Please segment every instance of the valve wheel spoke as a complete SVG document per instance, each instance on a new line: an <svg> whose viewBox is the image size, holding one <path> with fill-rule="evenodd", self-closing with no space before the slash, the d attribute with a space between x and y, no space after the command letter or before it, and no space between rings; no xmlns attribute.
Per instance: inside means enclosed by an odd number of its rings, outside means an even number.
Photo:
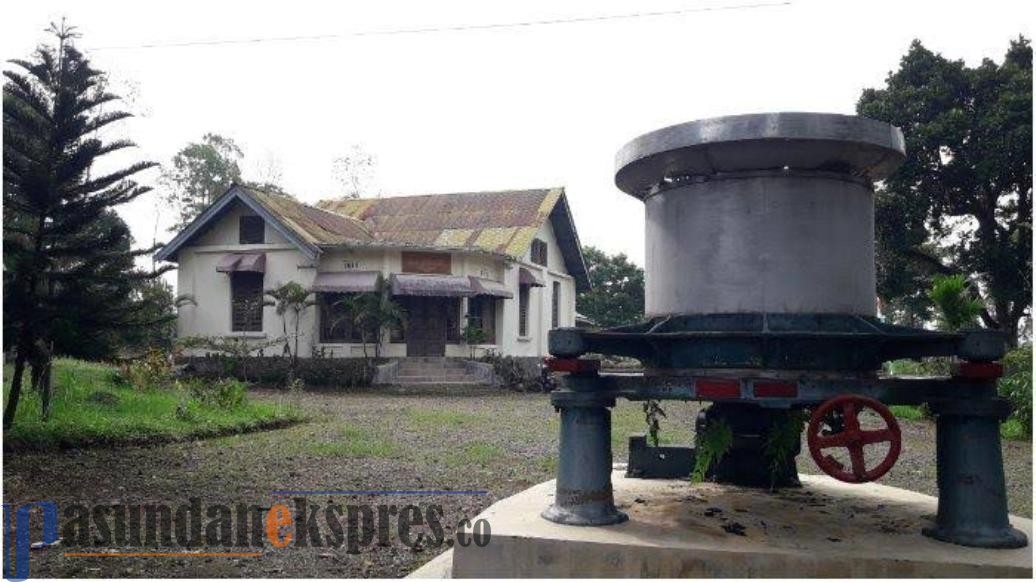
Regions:
<svg viewBox="0 0 1036 582"><path fill-rule="evenodd" d="M861 396L843 395L828 400L815 410L809 424L807 438L810 451L819 468L834 478L851 483L861 483L875 480L889 471L897 459L901 448L901 433L897 422L887 407L879 401ZM878 430L862 429L859 417L860 413L868 409L874 411L884 420L886 427ZM873 468L867 469L866 447L887 442L889 446L884 458ZM823 451L831 448L845 448L848 454L849 467ZM822 434L836 429L833 434Z"/></svg>

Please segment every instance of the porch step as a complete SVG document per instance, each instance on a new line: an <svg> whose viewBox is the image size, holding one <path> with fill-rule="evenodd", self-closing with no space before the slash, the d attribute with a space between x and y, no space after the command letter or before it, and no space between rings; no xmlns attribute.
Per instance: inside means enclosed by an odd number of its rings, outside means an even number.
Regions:
<svg viewBox="0 0 1036 582"><path fill-rule="evenodd" d="M441 365L427 364L401 364L399 366L399 370L411 370L424 372L427 371L431 372L438 371L462 371L466 369L462 364Z"/></svg>
<svg viewBox="0 0 1036 582"><path fill-rule="evenodd" d="M483 383L476 380L462 380L464 381L452 380L423 379L418 381L404 381L400 380L395 383L394 386L415 387L473 387L483 385Z"/></svg>
<svg viewBox="0 0 1036 582"><path fill-rule="evenodd" d="M455 374L397 374L396 380L401 383L406 383L424 381L477 381L477 378L463 373Z"/></svg>
<svg viewBox="0 0 1036 582"><path fill-rule="evenodd" d="M462 359L435 357L409 357L398 361L398 367L393 383L398 386L430 387L428 386L465 387L475 386L485 383L479 377L468 372Z"/></svg>

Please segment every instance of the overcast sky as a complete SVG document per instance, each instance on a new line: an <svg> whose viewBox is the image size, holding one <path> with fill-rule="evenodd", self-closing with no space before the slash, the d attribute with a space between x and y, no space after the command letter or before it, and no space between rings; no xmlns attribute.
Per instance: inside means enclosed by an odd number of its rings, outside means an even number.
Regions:
<svg viewBox="0 0 1036 582"><path fill-rule="evenodd" d="M642 133L670 124L718 115L786 110L851 113L862 89L881 85L915 37L936 52L974 64L987 56L999 61L1012 38L1032 34L1031 2L964 2L764 0L601 0L578 2L391 1L313 2L102 2L38 0L5 4L0 10L0 54L4 59L28 57L48 23L64 16L83 33L78 45L132 97L128 107L139 115L118 129L140 144L133 156L165 163L185 144L211 131L233 138L245 150L244 175L255 178L269 164L281 167L283 187L307 203L336 194L331 161L358 143L377 157L377 185L385 195L566 186L582 242L643 262L643 206L614 187L613 155L626 141ZM159 241L173 216L152 193L121 209L139 244L150 243L158 220ZM576 23L404 34L351 35L361 33L580 18L678 10L685 13ZM144 48L140 45L307 36L344 35L337 38ZM158 172L151 172L142 180L153 183Z"/></svg>

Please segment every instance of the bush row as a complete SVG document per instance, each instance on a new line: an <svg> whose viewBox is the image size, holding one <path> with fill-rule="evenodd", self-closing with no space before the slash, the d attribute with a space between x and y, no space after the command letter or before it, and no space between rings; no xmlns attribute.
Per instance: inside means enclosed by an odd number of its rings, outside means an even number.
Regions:
<svg viewBox="0 0 1036 582"><path fill-rule="evenodd" d="M278 356L249 356L245 357L211 354L206 356L184 357L180 362L184 375L211 378L224 378L229 377L248 382L285 386L289 380L290 358ZM297 365L297 379L310 386L330 386L347 388L369 386L373 378L373 365L362 358L299 358Z"/></svg>

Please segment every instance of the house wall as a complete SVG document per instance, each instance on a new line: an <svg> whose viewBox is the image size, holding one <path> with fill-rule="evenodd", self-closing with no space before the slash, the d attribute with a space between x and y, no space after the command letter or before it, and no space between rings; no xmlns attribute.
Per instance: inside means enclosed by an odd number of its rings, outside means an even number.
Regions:
<svg viewBox="0 0 1036 582"><path fill-rule="evenodd" d="M236 201L227 210L223 218L213 224L199 235L193 246L204 246L237 245L239 240L239 216L256 216L255 212L240 202ZM288 240L268 223L265 224L264 241L269 244L290 244Z"/></svg>
<svg viewBox="0 0 1036 582"><path fill-rule="evenodd" d="M575 280L567 273L556 236L548 220L537 232L536 237L547 242L547 267L532 263L530 250L526 250L520 261L509 264L505 277L508 288L516 290L514 299L506 302L503 309L503 326L506 331L501 346L502 354L532 357L546 356L548 352L548 333L551 327L553 281L561 283L561 299L559 307L559 323L561 327L575 326ZM519 306L518 301L518 271L522 266L537 275L546 286L530 288L529 311L529 336L518 337Z"/></svg>
<svg viewBox="0 0 1036 582"><path fill-rule="evenodd" d="M324 251L314 265L268 224L265 245L238 245L238 217L249 210L240 204L200 236L194 244L179 251L178 293L190 293L198 304L182 306L179 311L178 336L242 336L260 341L275 339L282 334L282 320L272 307L264 308L262 333L231 332L230 277L216 271L216 266L226 253L261 250L267 254L264 288L271 289L291 280L307 287L311 286L318 272L337 272L349 270L377 270L387 275L401 271L401 254L400 250L337 249ZM552 281L559 281L561 285L560 325L574 326L575 302L574 280L567 273L551 226L547 222L536 236L548 243L548 266L544 268L531 262L528 253L518 262L481 254L453 253L452 275L471 275L504 282L514 294L514 298L497 300L497 344L478 347L478 354L491 349L503 354L530 357L541 357L547 354L547 334L550 328ZM323 344L319 342L318 309L312 308L304 312L300 323L299 354L304 357L310 356L314 347L331 357L356 357L364 355L361 344ZM530 290L529 321L530 335L518 338L518 267L524 267L537 274L547 286ZM405 357L406 344L385 343L380 351L384 357ZM471 349L462 343L446 345L446 357L469 357ZM279 345L265 349L267 355L280 353ZM467 312L466 300L462 300L461 317ZM293 322L289 319L289 331L293 331Z"/></svg>

